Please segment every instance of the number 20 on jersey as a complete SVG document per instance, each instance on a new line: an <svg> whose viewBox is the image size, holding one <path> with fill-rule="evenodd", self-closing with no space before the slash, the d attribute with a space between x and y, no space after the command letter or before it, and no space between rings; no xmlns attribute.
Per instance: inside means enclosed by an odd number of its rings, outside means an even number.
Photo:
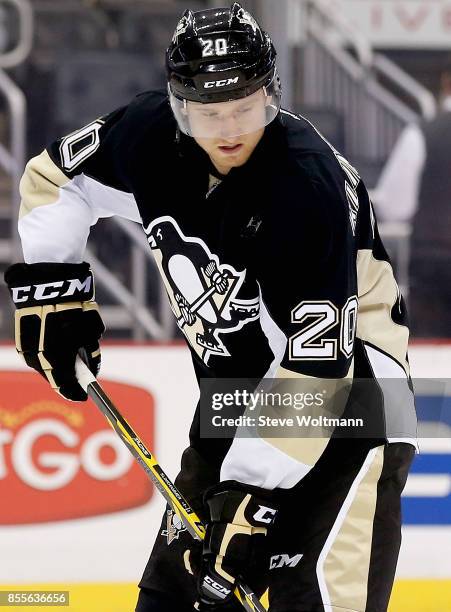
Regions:
<svg viewBox="0 0 451 612"><path fill-rule="evenodd" d="M352 356L353 347L357 323L358 301L357 296L353 296L347 300L341 311L329 301L306 301L302 302L292 310L291 317L292 323L305 324L304 328L289 339L290 360L332 360L337 359L337 339L329 338L323 338L324 334L340 323L340 350L348 358Z"/></svg>

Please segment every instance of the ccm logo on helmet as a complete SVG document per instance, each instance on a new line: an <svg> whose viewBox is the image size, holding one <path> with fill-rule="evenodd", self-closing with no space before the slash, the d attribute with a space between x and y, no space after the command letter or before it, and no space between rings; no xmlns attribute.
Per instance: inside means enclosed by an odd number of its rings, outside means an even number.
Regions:
<svg viewBox="0 0 451 612"><path fill-rule="evenodd" d="M68 297L76 294L90 294L91 290L92 277L90 274L84 281L77 279L73 279L33 285L28 286L11 288L12 296L14 303L20 303L27 302L31 296L35 301L41 301L61 297Z"/></svg>
<svg viewBox="0 0 451 612"><path fill-rule="evenodd" d="M236 84L239 82L239 76L238 76L234 78L225 79L214 81L208 81L204 83L204 88L208 88L223 87L231 85Z"/></svg>

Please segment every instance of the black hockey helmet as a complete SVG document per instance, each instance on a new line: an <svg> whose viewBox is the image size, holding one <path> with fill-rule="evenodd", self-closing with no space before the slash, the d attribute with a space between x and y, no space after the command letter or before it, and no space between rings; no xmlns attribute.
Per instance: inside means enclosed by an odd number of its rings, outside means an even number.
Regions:
<svg viewBox="0 0 451 612"><path fill-rule="evenodd" d="M280 84L276 67L276 52L268 34L262 30L252 15L243 9L236 1L230 8L209 9L196 12L186 10L176 28L172 42L167 51L166 60L169 94L172 108L182 131L190 135L208 136L208 134L196 134L190 125L187 109L189 103L205 104L224 103L251 96L261 89L265 97L266 109L262 127L269 124L279 112L281 95ZM255 125L248 126L247 131L254 131Z"/></svg>

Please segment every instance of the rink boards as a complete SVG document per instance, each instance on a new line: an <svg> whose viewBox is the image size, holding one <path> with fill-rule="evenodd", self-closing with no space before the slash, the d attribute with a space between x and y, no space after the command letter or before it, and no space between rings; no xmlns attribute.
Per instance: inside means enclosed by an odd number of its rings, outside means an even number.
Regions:
<svg viewBox="0 0 451 612"><path fill-rule="evenodd" d="M135 585L141 574L160 524L163 503L139 469L119 446L113 432L92 405L67 403L51 393L45 383L21 365L12 347L0 347L0 513L0 584L5 585L53 583L71 585L71 610L121 611L132 609L136 591ZM436 417L442 421L443 438L424 441L421 455L416 458L403 500L405 524L403 546L398 568L399 581L392 600L391 612L408 609L414 612L451 611L451 565L451 436L446 437L450 410L447 397L439 401L429 393L418 397L420 417L432 424ZM188 352L183 346L106 346L103 351L102 377L108 390L172 478L177 474L180 455L188 440L188 430L197 396ZM451 347L446 345L412 347L410 356L414 377L446 378L451 368Z"/></svg>

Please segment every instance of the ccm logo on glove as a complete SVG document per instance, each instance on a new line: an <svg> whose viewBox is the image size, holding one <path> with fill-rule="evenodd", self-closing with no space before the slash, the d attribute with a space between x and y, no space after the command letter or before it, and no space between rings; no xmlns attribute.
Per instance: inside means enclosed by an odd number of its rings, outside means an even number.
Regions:
<svg viewBox="0 0 451 612"><path fill-rule="evenodd" d="M274 524L278 511L278 506L274 500L272 492L233 481L224 481L207 490L204 495L205 513L207 517L206 534L203 542L201 567L198 576L199 604L211 607L218 603L225 604L233 597L233 591L237 582L237 576L246 577L246 573L251 567L266 570L269 557L265 542L268 529Z"/></svg>
<svg viewBox="0 0 451 612"><path fill-rule="evenodd" d="M267 524L271 524L277 513L275 509L260 505L258 511L254 514L253 519L257 522Z"/></svg>
<svg viewBox="0 0 451 612"><path fill-rule="evenodd" d="M94 283L92 273L88 263L76 264L42 263L35 264L15 264L8 269L5 274L5 280L14 303L18 308L73 302L82 302L94 300Z"/></svg>
<svg viewBox="0 0 451 612"><path fill-rule="evenodd" d="M77 356L81 351L90 370L96 376L100 368L101 358L99 342L105 328L94 299L94 283L89 264L84 262L80 264L43 262L32 264L14 264L5 272L5 279L16 307L15 320L15 330L16 348L27 364L41 374L61 396L74 401L85 401L88 395L79 384L75 372L75 362Z"/></svg>
<svg viewBox="0 0 451 612"><path fill-rule="evenodd" d="M217 582L208 575L204 576L204 587L212 589L220 596L218 597L224 598L230 595L231 590Z"/></svg>
<svg viewBox="0 0 451 612"><path fill-rule="evenodd" d="M15 304L23 303L32 300L41 302L45 300L65 297L82 296L86 299L90 299L92 288L92 275L90 274L84 281L77 278L20 287L11 287L11 292L12 298Z"/></svg>

